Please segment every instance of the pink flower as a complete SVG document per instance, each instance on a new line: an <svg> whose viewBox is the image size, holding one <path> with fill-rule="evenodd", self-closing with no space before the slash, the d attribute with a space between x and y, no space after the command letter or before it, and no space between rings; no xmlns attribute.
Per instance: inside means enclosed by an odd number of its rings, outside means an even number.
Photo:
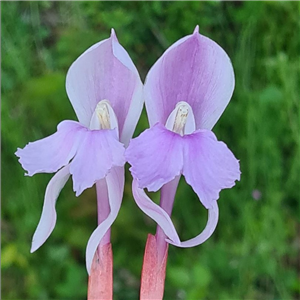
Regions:
<svg viewBox="0 0 300 300"><path fill-rule="evenodd" d="M23 149L18 149L16 153L23 168L27 171L27 175L31 176L37 173L56 173L47 186L43 210L40 221L33 237L31 252L35 251L44 243L51 233L56 223L56 216L55 205L58 195L68 179L72 175L74 192L79 195L86 189L96 184L97 188L98 218L98 226L89 239L86 253L87 269L90 270L94 254L99 244L106 244L110 242L110 228L119 211L123 195L124 183L124 145L127 146L135 128L141 112L143 103L142 90L143 86L137 70L125 49L119 43L113 29L110 37L94 45L87 50L71 65L66 78L66 90L79 121L62 121L57 128L57 132L48 137L29 144Z"/></svg>
<svg viewBox="0 0 300 300"><path fill-rule="evenodd" d="M138 137L132 140L125 154L126 158L131 165L130 169L133 177L133 192L136 203L145 213L157 222L162 231L157 236L158 241L161 237L169 243L179 247L192 247L200 244L210 237L216 227L218 219L218 211L217 200L222 189L233 187L240 178L239 162L228 148L225 143L219 141L211 130L225 109L232 95L234 87L234 75L232 66L229 58L222 48L212 40L199 34L197 26L193 34L185 37L173 44L152 67L147 76L145 86L145 102L149 121L151 128L146 130ZM181 175L185 177L186 182L191 185L201 202L209 211L209 217L207 225L203 232L188 241L181 242L170 217L178 182ZM160 205L154 204L144 191L145 187L150 191L156 191L161 190L161 200Z"/></svg>

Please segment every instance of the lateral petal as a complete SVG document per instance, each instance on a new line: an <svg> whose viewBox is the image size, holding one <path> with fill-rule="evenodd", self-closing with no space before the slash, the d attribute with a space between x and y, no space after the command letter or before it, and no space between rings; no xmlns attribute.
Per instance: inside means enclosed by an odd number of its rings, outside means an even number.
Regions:
<svg viewBox="0 0 300 300"><path fill-rule="evenodd" d="M101 240L116 218L118 214L121 204L123 195L124 185L124 167L115 167L110 171L106 177L107 185L108 189L108 193L110 208L110 212L107 218L100 224L98 226L92 234L88 242L86 252L86 265L88 273L90 273L92 263L94 255Z"/></svg>
<svg viewBox="0 0 300 300"><path fill-rule="evenodd" d="M78 197L85 189L90 187L97 181L103 178L116 166L122 166L125 164L124 153L124 145L118 141L117 133L116 130L86 130L83 138L78 148L77 153L70 165L70 172L73 178L73 189Z"/></svg>
<svg viewBox="0 0 300 300"><path fill-rule="evenodd" d="M67 166L58 171L52 178L47 186L45 195L43 208L41 217L39 223L35 232L33 236L31 249L30 251L31 253L35 251L45 242L52 232L55 226L57 217L55 208L56 202L60 192L66 183L70 176L69 169L69 164Z"/></svg>
<svg viewBox="0 0 300 300"><path fill-rule="evenodd" d="M205 228L199 235L194 238L191 239L183 242L174 242L173 240L167 239L165 240L169 243L175 246L183 248L187 248L196 246L201 244L205 242L213 233L216 228L218 222L219 214L218 206L216 201L214 201L211 206L212 207L208 209L208 220Z"/></svg>
<svg viewBox="0 0 300 300"><path fill-rule="evenodd" d="M166 235L172 241L176 244L180 244L180 240L177 233L172 221L169 215L158 205L151 200L147 195L143 189L139 188L139 185L136 179L133 179L132 186L132 190L135 201L139 207L142 211L156 222L162 229Z"/></svg>
<svg viewBox="0 0 300 300"><path fill-rule="evenodd" d="M133 133L141 112L143 103L142 88L143 86L137 70L125 49L119 43L113 29L111 37L92 46L81 55L71 66L68 72L66 80L66 90L79 121L86 126L89 126L90 121L97 104L101 100L106 99L110 102L119 122L119 126L120 138L123 143L127 144Z"/></svg>
<svg viewBox="0 0 300 300"><path fill-rule="evenodd" d="M240 175L239 162L228 148L225 143L218 141L213 132L206 130L199 130L194 133L183 137L185 141L184 146L184 161L183 174L188 184L190 184L204 206L208 209L212 207L212 203L218 199L221 189L234 187L235 183L235 180L240 180Z"/></svg>
<svg viewBox="0 0 300 300"><path fill-rule="evenodd" d="M139 137L132 139L125 153L126 160L131 164L130 170L133 176L138 182L140 188L146 188L150 191L157 191L166 183L170 181L180 174L183 166L183 139L179 134L169 131L162 125L158 123L151 128L144 131Z"/></svg>
<svg viewBox="0 0 300 300"><path fill-rule="evenodd" d="M51 173L55 172L63 166L67 165L76 153L77 147L84 129L78 122L72 121L62 121L57 127L57 132L43 139L27 144L24 149L18 148L15 154L19 159L19 161L24 169L29 173L25 175L32 176L37 173Z"/></svg>
<svg viewBox="0 0 300 300"><path fill-rule="evenodd" d="M190 104L194 113L197 129L211 129L220 117L229 102L233 92L234 86L234 75L232 65L228 56L222 48L216 43L210 39L199 34L196 26L194 33L179 40L168 49L164 53L157 61L150 70L147 76L144 89L145 95L145 102L150 125L151 126L158 122L165 124L168 117L178 102L184 101Z"/></svg>

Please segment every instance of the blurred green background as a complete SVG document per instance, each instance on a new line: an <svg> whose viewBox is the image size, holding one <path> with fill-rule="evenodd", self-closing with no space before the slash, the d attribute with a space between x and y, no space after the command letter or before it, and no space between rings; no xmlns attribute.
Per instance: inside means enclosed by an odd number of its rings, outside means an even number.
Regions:
<svg viewBox="0 0 300 300"><path fill-rule="evenodd" d="M58 220L54 231L46 243L34 254L29 253L32 237L40 217L45 189L52 175L42 174L26 177L14 154L16 148L53 133L58 123L65 119L76 119L64 87L66 72L73 61L91 45L109 36L112 26L116 30L120 43L126 48L141 74L143 81L148 70L168 46L180 38L192 32L197 23L200 28L200 32L218 42L231 57L236 75L236 87L232 100L214 130L219 139L225 142L240 160L242 173L241 181L233 189L222 191L219 201L221 219L214 235L203 245L189 249L181 249L170 246L164 299L209 299L213 300L224 299L300 299L299 231L299 86L299 2L55 2L1 2L2 27L1 31L2 90L2 299L86 299L87 275L85 267L85 248L89 237L96 226L96 202L94 189L87 190L78 198L74 196L70 179L57 201ZM140 212L134 202L131 192L131 179L127 168L125 194L121 211L112 228L112 239L114 255L114 299L138 299L139 281L143 255L147 234L155 232L155 223ZM182 181L176 196L173 219L181 238L190 238L199 233L206 223L207 213L189 187ZM134 136L149 126L144 111Z"/></svg>

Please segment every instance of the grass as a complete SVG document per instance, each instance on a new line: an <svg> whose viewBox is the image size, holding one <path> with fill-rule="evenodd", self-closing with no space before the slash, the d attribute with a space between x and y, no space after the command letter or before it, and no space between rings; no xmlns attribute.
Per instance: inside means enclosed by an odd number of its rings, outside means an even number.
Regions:
<svg viewBox="0 0 300 300"><path fill-rule="evenodd" d="M204 245L189 249L170 247L166 284L165 299L209 300L221 299L278 300L299 299L299 174L300 170L299 153L299 8L299 2L121 2L56 2L45 1L41 2L1 2L2 25L1 29L2 75L2 299L82 299L86 298L87 280L84 254L87 241L96 224L96 209L95 192L91 188L76 199L69 181L61 194L57 204L58 220L55 230L44 246L33 254L29 253L32 236L40 217L44 192L51 175L41 174L31 178L25 177L14 153L17 148L54 132L58 123L65 119L76 119L64 89L65 76L69 66L83 51L96 42L108 37L111 27L115 28L120 42L128 51L144 79L148 70L168 46L183 36L191 33L198 23L200 32L218 42L231 57L236 75L236 86L233 98L214 130L219 139L225 141L240 160L242 173L241 181L233 189L222 191L219 201L220 221L216 232ZM112 228L112 238L114 254L114 282L115 299L137 299L142 259L147 234L155 232L155 224L139 211L132 198L130 176L127 172L124 200L120 213ZM181 237L188 238L198 233L206 221L206 212L190 188L182 180L176 198L173 219ZM134 136L149 126L144 111ZM256 201L252 195L255 190L260 192L260 199Z"/></svg>

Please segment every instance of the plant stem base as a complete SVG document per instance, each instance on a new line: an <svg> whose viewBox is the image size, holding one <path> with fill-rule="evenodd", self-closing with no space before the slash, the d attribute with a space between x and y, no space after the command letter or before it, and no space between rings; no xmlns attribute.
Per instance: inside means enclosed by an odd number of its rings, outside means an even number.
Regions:
<svg viewBox="0 0 300 300"><path fill-rule="evenodd" d="M156 238L154 235L149 234L147 240L144 256L141 281L140 300L159 300L163 299L166 268L168 252L168 244L162 261L158 261L158 252Z"/></svg>
<svg viewBox="0 0 300 300"><path fill-rule="evenodd" d="M107 244L99 246L94 256L90 274L88 282L88 295L87 300L113 300L113 262L112 249L111 242Z"/></svg>

